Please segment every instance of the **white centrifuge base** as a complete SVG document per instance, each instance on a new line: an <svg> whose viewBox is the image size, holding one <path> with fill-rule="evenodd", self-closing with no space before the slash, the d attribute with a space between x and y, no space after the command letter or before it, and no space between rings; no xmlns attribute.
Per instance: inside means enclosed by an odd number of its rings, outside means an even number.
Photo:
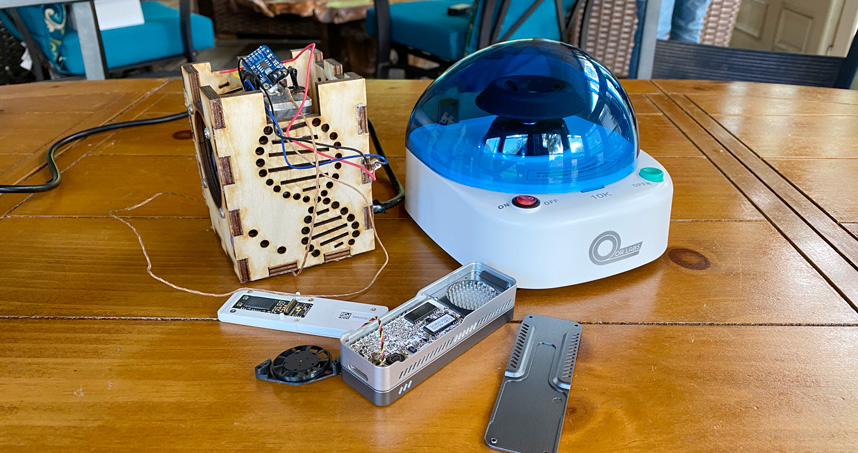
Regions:
<svg viewBox="0 0 858 453"><path fill-rule="evenodd" d="M406 210L421 228L442 248L460 263L483 262L515 278L519 287L536 289L559 287L586 282L614 275L643 265L654 260L663 254L667 246L673 188L670 176L654 158L641 151L634 171L623 179L599 189L585 192L536 195L538 206L530 208L517 206L512 200L527 194L500 193L463 185L441 177L406 149ZM662 172L663 181L642 178L640 171L645 168L650 174ZM528 197L518 201L533 202Z"/></svg>

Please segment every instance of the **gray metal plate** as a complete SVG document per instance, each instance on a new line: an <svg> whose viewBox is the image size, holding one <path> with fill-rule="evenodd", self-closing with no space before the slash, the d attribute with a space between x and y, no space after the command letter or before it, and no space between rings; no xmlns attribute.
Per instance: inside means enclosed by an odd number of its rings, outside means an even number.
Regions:
<svg viewBox="0 0 858 453"><path fill-rule="evenodd" d="M485 436L486 443L492 448L509 452L557 452L567 404L567 400L582 330L581 325L576 322L536 315L528 315L524 319L510 357L494 409Z"/></svg>

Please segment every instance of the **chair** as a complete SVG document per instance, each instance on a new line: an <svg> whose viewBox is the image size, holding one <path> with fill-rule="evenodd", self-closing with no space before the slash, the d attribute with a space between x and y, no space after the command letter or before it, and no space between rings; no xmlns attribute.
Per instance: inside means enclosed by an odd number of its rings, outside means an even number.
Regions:
<svg viewBox="0 0 858 453"><path fill-rule="evenodd" d="M659 40L656 44L653 72L653 78L719 80L778 83L785 84L840 88L849 89L853 82L858 68L858 34L855 34L846 58L730 48Z"/></svg>
<svg viewBox="0 0 858 453"><path fill-rule="evenodd" d="M180 10L174 9L154 1L141 2L144 24L101 31L102 46L99 50L109 71L122 72L135 68L150 66L159 61L178 56L184 56L188 61L195 62L196 50L214 47L214 34L210 18L190 13L190 0L180 0ZM50 40L44 18L38 5L7 10L8 16L0 15L7 27L28 45L37 63L51 63L46 56L50 53ZM79 37L76 31L67 27L58 52L64 57L60 66L50 65L52 78L64 75L84 75L85 71Z"/></svg>
<svg viewBox="0 0 858 453"><path fill-rule="evenodd" d="M572 13L567 42L586 51L605 65L618 77L640 77L637 62L633 61L633 50L641 36L637 35L638 19L643 17L643 12L638 13L638 8L653 5L657 11L659 7L653 1L631 0L583 0L576 3ZM700 43L722 46L728 46L740 5L740 0L712 0L705 16L700 36ZM650 44L654 47L654 36ZM652 23L657 25L657 19Z"/></svg>
<svg viewBox="0 0 858 453"><path fill-rule="evenodd" d="M376 69L376 78L386 78L391 67L405 68L407 78L420 75L436 77L441 71L469 53L501 41L526 38L544 38L561 40L566 36L567 18L575 0L475 0L469 14L459 15L448 15L449 6L462 4L462 0L434 0L389 4L389 0L374 0L375 7L367 12L366 32L378 38ZM438 63L440 68L428 71L407 65L410 54ZM390 48L397 51L399 62L395 67L390 62Z"/></svg>

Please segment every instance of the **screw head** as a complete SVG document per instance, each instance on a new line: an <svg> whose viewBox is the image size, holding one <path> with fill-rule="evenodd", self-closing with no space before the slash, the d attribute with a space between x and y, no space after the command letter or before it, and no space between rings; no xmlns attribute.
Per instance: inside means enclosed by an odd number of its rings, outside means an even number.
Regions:
<svg viewBox="0 0 858 453"><path fill-rule="evenodd" d="M187 108L188 114L191 115L193 114L194 110L192 105L188 105Z"/></svg>
<svg viewBox="0 0 858 453"><path fill-rule="evenodd" d="M201 178L202 186L207 189L208 187L207 180L205 178Z"/></svg>
<svg viewBox="0 0 858 453"><path fill-rule="evenodd" d="M203 134L205 138L210 140L211 138L211 134L208 128L204 128L203 133Z"/></svg>
<svg viewBox="0 0 858 453"><path fill-rule="evenodd" d="M225 218L225 214L223 208L221 208L223 207L219 208L219 214L221 218Z"/></svg>
<svg viewBox="0 0 858 453"><path fill-rule="evenodd" d="M231 309L230 312L230 313L234 313L237 311L235 309Z"/></svg>

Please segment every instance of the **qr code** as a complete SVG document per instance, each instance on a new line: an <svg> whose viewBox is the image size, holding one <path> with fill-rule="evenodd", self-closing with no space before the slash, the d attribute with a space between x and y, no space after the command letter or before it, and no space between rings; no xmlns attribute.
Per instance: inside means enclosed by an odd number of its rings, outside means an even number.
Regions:
<svg viewBox="0 0 858 453"><path fill-rule="evenodd" d="M351 319L349 318L353 315L352 314L351 312L344 312L344 311L340 313L338 317L340 319Z"/></svg>

